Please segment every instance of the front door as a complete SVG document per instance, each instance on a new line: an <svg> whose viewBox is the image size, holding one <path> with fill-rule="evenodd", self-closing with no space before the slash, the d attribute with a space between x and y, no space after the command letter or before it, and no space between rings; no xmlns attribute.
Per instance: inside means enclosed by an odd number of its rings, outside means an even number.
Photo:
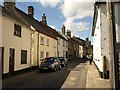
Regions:
<svg viewBox="0 0 120 90"><path fill-rule="evenodd" d="M66 50L66 57L68 60L68 52Z"/></svg>
<svg viewBox="0 0 120 90"><path fill-rule="evenodd" d="M9 63L9 71L10 75L13 75L14 71L14 59L15 49L11 48L10 47L10 51L9 54L10 52Z"/></svg>
<svg viewBox="0 0 120 90"><path fill-rule="evenodd" d="M46 58L49 57L49 52L46 52Z"/></svg>

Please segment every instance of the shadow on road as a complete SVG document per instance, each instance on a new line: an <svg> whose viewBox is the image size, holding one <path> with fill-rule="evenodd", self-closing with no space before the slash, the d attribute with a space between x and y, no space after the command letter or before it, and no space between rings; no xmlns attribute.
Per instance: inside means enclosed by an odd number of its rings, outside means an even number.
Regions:
<svg viewBox="0 0 120 90"><path fill-rule="evenodd" d="M88 60L79 59L74 60L68 61L68 66L65 67L60 70L59 70L55 72L44 71L40 73L39 74L39 70L33 70L33 71L22 74L15 76L9 78L4 80L3 78L3 88L56 88L60 89L64 82L67 78L68 74L69 76L70 70L68 69L72 69L74 68L81 63L81 64L86 62Z"/></svg>

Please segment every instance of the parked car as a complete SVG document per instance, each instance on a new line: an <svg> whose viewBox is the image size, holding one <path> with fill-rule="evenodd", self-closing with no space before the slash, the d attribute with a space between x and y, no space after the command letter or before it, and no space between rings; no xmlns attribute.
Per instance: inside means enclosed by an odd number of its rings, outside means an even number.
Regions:
<svg viewBox="0 0 120 90"><path fill-rule="evenodd" d="M58 57L59 61L60 60L62 68L63 67L64 67L68 65L68 62L66 58L64 57Z"/></svg>
<svg viewBox="0 0 120 90"><path fill-rule="evenodd" d="M39 67L39 71L44 70L50 70L55 71L59 69L61 69L61 64L60 60L56 57L47 57L49 58L44 58L40 64Z"/></svg>

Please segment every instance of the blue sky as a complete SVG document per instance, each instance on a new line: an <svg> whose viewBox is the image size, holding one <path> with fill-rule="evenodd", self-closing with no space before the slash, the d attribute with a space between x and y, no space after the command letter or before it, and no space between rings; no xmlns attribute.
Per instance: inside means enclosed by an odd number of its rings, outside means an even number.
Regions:
<svg viewBox="0 0 120 90"><path fill-rule="evenodd" d="M40 21L41 21L43 13L45 13L47 18L47 24L61 32L62 25L64 24L65 25L67 30L71 30L73 35L81 38L85 40L86 37L89 37L92 42L92 35L91 37L92 28L93 12L93 2L81 2L82 0L23 0L24 2L18 2L16 3L16 7L17 7L23 11L27 13L28 7L29 6L33 6L35 10L34 12L35 14L34 13L34 18L35 18ZM28 1L26 2L24 1Z"/></svg>

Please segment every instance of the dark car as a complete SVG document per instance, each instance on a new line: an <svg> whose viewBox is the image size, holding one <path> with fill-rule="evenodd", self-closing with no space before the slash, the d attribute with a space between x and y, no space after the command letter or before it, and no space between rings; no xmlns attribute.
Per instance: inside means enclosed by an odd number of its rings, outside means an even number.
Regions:
<svg viewBox="0 0 120 90"><path fill-rule="evenodd" d="M64 67L68 65L68 62L66 58L64 57L58 57L59 61L60 60L62 68L63 67Z"/></svg>
<svg viewBox="0 0 120 90"><path fill-rule="evenodd" d="M50 70L55 71L59 69L61 69L61 67L60 60L56 57L51 57L43 59L40 65L39 66L39 71L44 70Z"/></svg>

